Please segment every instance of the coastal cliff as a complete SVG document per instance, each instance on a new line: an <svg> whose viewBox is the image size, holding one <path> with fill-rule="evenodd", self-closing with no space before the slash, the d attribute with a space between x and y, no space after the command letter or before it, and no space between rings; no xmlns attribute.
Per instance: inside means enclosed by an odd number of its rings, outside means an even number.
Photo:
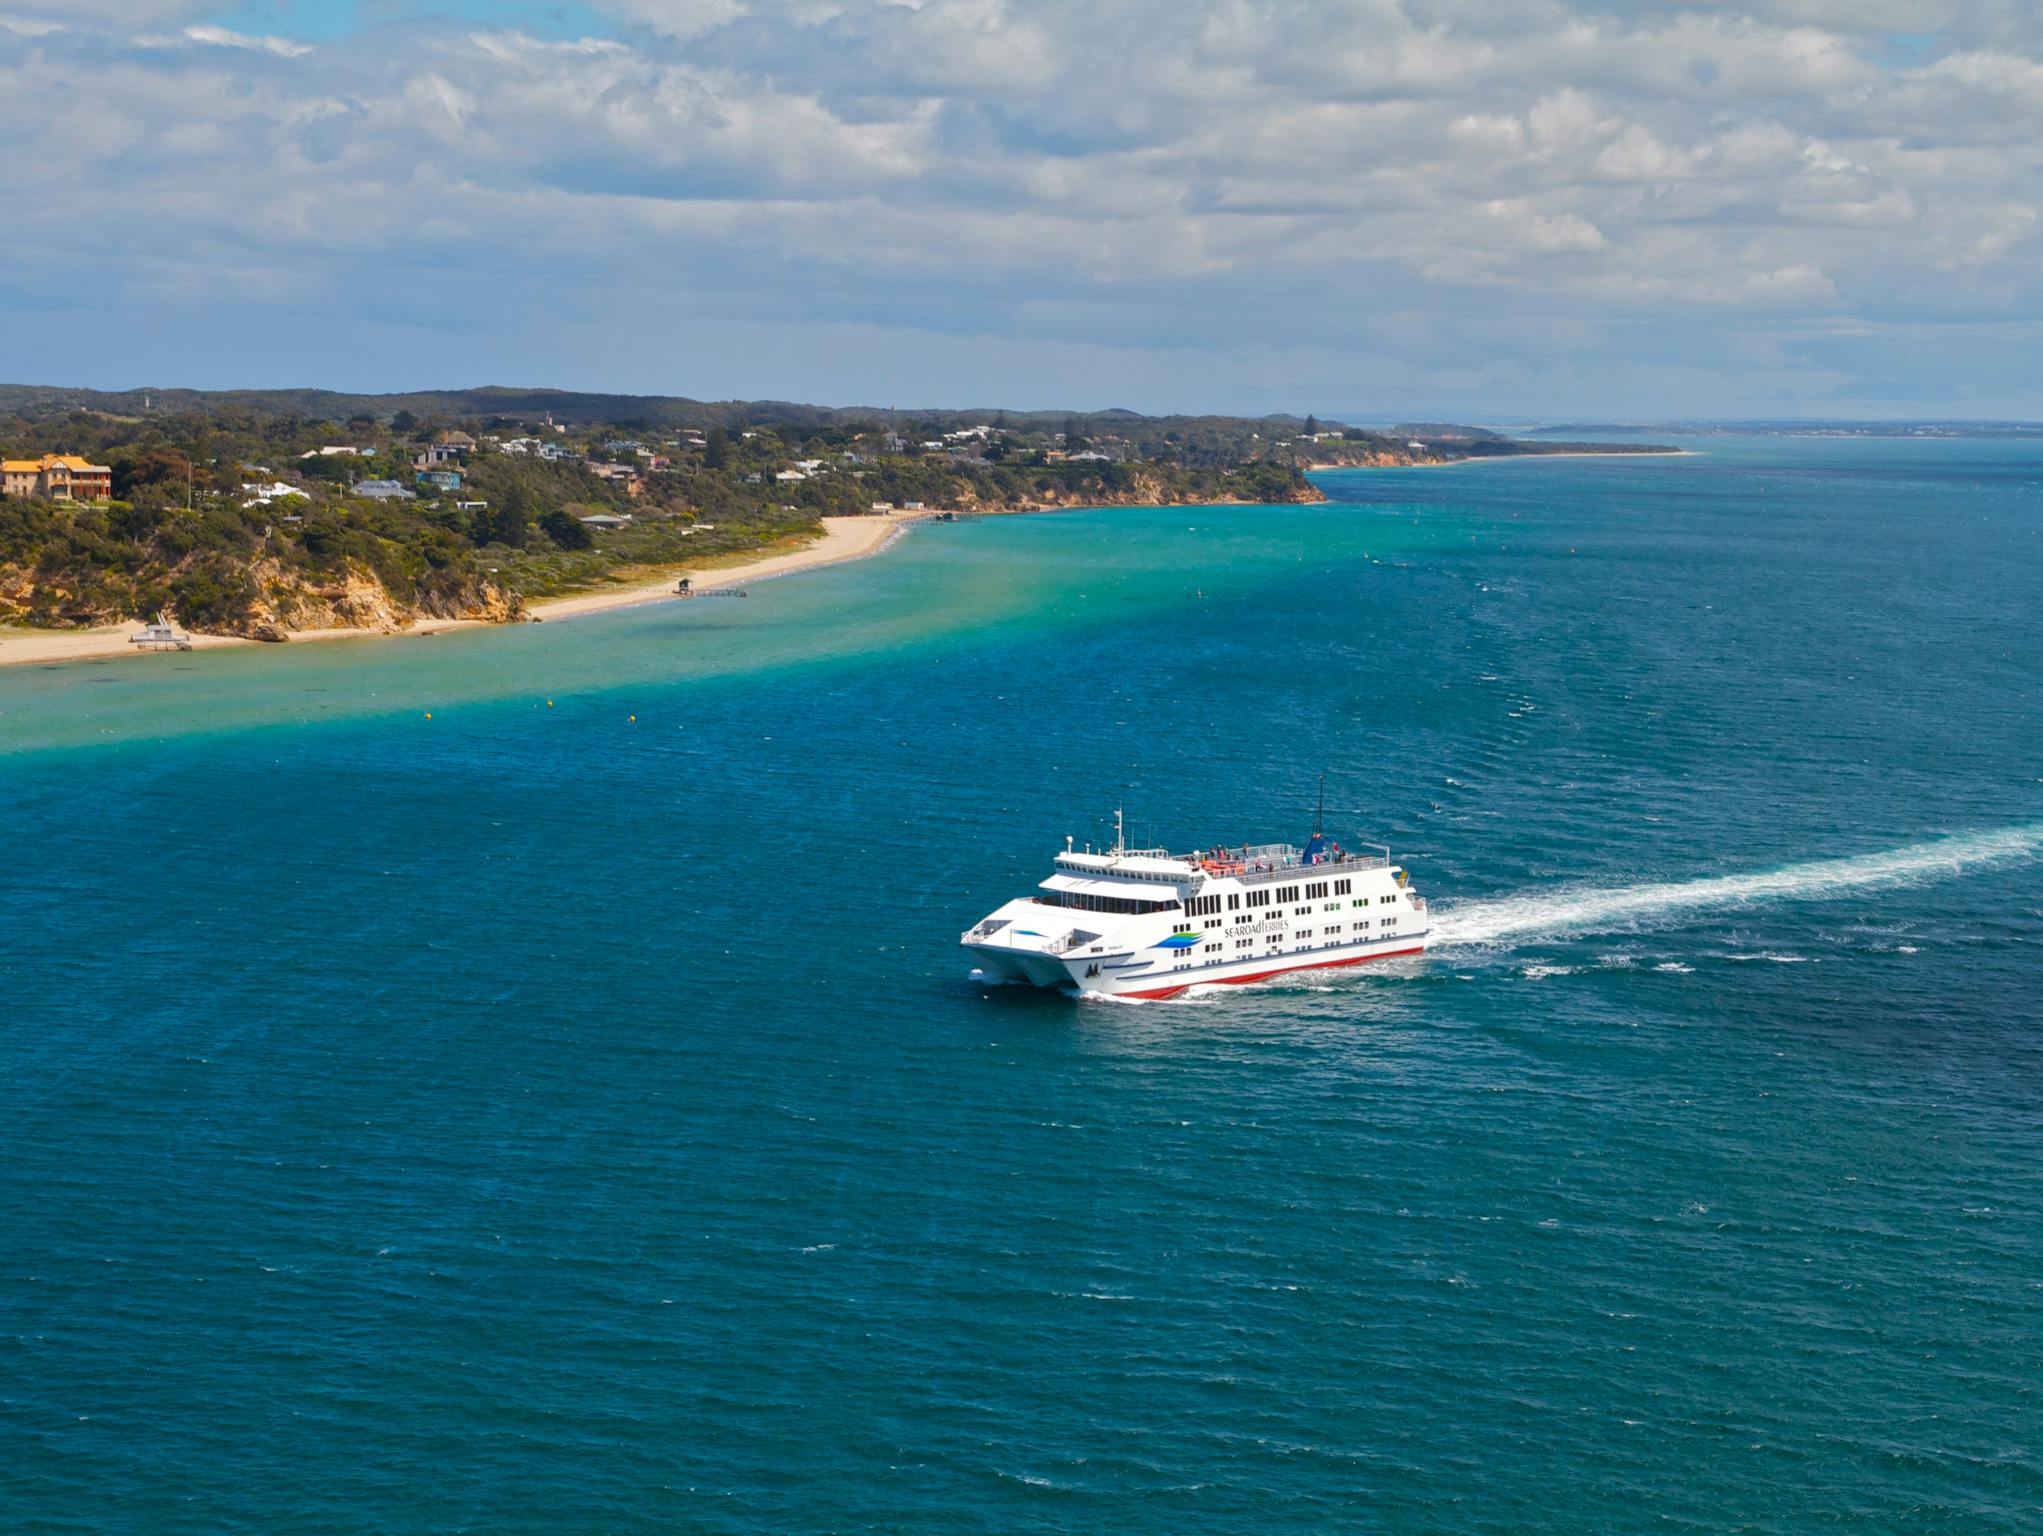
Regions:
<svg viewBox="0 0 2043 1536"><path fill-rule="evenodd" d="M456 619L496 623L518 622L528 616L523 596L478 574L445 581L400 596L373 568L350 561L325 574L295 569L272 557L242 562L216 554L150 571L69 571L50 561L35 569L18 564L0 565L0 620L52 628L85 628L144 618L159 611L208 633L279 643L298 633L345 629L399 633L426 619Z"/></svg>

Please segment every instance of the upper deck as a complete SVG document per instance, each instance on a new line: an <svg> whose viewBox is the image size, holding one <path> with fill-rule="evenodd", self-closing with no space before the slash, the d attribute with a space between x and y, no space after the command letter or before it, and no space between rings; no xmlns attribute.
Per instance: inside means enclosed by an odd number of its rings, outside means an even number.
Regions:
<svg viewBox="0 0 2043 1536"><path fill-rule="evenodd" d="M1228 878L1250 886L1294 878L1307 871L1316 876L1332 873L1347 874L1393 868L1388 846L1364 845L1371 851L1356 853L1331 845L1314 856L1290 843L1214 848L1177 856L1164 849L1128 849L1095 853L1066 851L1054 859L1058 873L1093 880L1105 879L1156 884L1191 885L1212 878Z"/></svg>

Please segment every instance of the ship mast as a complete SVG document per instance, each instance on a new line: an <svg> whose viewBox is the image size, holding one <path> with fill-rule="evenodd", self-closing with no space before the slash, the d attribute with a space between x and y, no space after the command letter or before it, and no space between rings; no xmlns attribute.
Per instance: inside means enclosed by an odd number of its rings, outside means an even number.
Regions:
<svg viewBox="0 0 2043 1536"><path fill-rule="evenodd" d="M1312 836L1317 838L1323 835L1324 794L1325 773L1321 771L1318 776L1318 795L1316 812Z"/></svg>
<svg viewBox="0 0 2043 1536"><path fill-rule="evenodd" d="M1123 810L1117 806L1116 817L1116 841L1114 852L1117 856L1125 853L1125 838L1124 815Z"/></svg>

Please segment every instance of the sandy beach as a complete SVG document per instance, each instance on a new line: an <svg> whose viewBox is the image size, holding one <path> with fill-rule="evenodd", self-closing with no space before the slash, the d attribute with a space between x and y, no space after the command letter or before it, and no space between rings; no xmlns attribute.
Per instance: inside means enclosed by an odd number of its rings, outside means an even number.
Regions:
<svg viewBox="0 0 2043 1536"><path fill-rule="evenodd" d="M898 514L824 518L822 535L801 548L763 556L732 565L678 566L654 576L596 591L537 602L529 607L533 619L552 621L651 602L676 599L679 577L712 577L717 585L739 585L877 554L900 535L905 525L925 514ZM52 630L0 625L0 666L46 665L83 660L149 655L130 642L141 626L132 622L80 630ZM425 619L399 632L354 628L294 631L290 642L431 635L457 629L489 627L475 620ZM262 643L235 636L192 634L194 650Z"/></svg>

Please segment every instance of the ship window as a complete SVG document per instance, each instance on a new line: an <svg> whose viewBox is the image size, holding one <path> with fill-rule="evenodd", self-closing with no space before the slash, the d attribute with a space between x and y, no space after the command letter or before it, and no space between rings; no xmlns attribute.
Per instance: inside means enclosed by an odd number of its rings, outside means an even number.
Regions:
<svg viewBox="0 0 2043 1536"><path fill-rule="evenodd" d="M1334 891L1336 895L1347 895L1352 893L1352 881L1347 878L1334 882Z"/></svg>
<svg viewBox="0 0 2043 1536"><path fill-rule="evenodd" d="M1228 910L1233 911L1239 909L1239 893L1229 893L1227 896L1227 902Z"/></svg>

